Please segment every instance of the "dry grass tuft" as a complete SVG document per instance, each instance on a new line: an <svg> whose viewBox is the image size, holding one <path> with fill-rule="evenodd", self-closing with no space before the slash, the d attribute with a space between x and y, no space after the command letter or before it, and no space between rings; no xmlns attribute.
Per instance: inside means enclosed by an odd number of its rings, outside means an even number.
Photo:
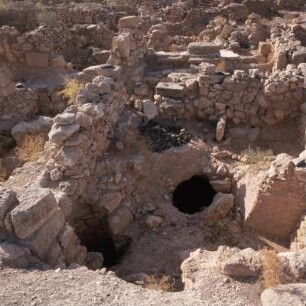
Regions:
<svg viewBox="0 0 306 306"><path fill-rule="evenodd" d="M146 277L144 281L144 286L146 289L160 291L171 292L175 291L175 280L172 276L168 275L157 276L155 275L150 275Z"/></svg>
<svg viewBox="0 0 306 306"><path fill-rule="evenodd" d="M267 162L271 161L272 157L272 152L263 150L259 148L254 148L249 147L248 149L243 152L244 154L243 162L247 164L253 165L256 164L263 162Z"/></svg>
<svg viewBox="0 0 306 306"><path fill-rule="evenodd" d="M266 248L265 248L260 251L260 255L262 259L262 271L261 276L262 284L264 288L270 288L276 286L276 285L285 283L285 279L283 273L280 261L275 250L270 250Z"/></svg>
<svg viewBox="0 0 306 306"><path fill-rule="evenodd" d="M37 160L44 149L45 139L44 135L40 134L35 134L37 135L26 135L21 144L16 150L16 154L19 159L24 162L32 161L36 161Z"/></svg>
<svg viewBox="0 0 306 306"><path fill-rule="evenodd" d="M85 84L82 82L78 80L74 79L71 79L67 81L65 87L61 92L69 101L68 104L74 104L77 96L81 90L85 87Z"/></svg>

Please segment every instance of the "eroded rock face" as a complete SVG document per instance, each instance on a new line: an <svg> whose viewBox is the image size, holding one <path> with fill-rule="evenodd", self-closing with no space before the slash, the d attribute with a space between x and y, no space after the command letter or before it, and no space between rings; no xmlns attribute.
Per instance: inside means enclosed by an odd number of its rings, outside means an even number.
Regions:
<svg viewBox="0 0 306 306"><path fill-rule="evenodd" d="M224 262L221 263L221 270L223 274L233 277L255 277L259 276L260 271L261 267L261 262L260 257L257 252L250 248L237 252Z"/></svg>
<svg viewBox="0 0 306 306"><path fill-rule="evenodd" d="M304 194L304 184L295 178L294 173L293 157L286 154L279 154L272 163L268 173L262 173L256 176L255 181L250 176L245 185L244 193L237 196L244 196L245 214L245 222L246 226L250 227L262 233L276 237L289 238L303 212L305 205L303 200Z"/></svg>
<svg viewBox="0 0 306 306"><path fill-rule="evenodd" d="M306 284L295 284L291 284L283 285L276 286L275 288L267 289L262 293L261 297L261 301L264 306L275 306L284 305L301 306L306 303Z"/></svg>

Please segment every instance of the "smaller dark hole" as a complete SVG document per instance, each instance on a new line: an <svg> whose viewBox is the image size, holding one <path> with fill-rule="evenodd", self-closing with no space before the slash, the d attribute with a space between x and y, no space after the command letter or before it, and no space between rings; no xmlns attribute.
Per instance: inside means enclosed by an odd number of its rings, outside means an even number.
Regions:
<svg viewBox="0 0 306 306"><path fill-rule="evenodd" d="M109 234L104 232L96 232L84 235L81 238L82 245L86 246L89 252L98 252L103 254L104 259L103 266L109 268L120 263L129 247L131 241L126 239L124 241L116 242L113 237Z"/></svg>

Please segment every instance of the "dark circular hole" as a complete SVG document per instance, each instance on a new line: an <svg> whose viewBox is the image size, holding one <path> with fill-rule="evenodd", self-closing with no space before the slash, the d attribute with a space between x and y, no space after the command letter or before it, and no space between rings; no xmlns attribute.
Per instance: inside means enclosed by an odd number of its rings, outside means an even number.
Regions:
<svg viewBox="0 0 306 306"><path fill-rule="evenodd" d="M212 187L207 178L199 175L196 175L188 180L184 181L177 186L173 194L173 204L177 209L183 213L190 214L194 214L203 210L204 208L209 206L212 202L216 192Z"/></svg>
<svg viewBox="0 0 306 306"><path fill-rule="evenodd" d="M126 252L129 247L131 241L126 239L117 242L111 235L105 232L94 232L80 237L83 245L86 246L89 252L99 252L103 254L104 259L103 266L109 268L115 265L119 264Z"/></svg>

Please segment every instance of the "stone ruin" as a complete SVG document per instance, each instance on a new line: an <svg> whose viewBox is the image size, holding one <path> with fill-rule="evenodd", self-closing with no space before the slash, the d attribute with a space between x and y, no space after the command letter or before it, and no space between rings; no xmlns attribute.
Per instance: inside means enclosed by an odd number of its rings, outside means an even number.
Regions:
<svg viewBox="0 0 306 306"><path fill-rule="evenodd" d="M139 273L180 272L179 281L184 283L186 289L202 290L201 281L205 256L218 257L218 271L232 277L251 277L258 279L263 265L259 249L276 244L286 251L277 253L290 281L302 290L306 279L306 202L305 197L306 163L306 9L304 1L256 0L234 1L187 1L133 1L125 6L115 2L58 3L37 5L10 3L2 12L0 35L0 192L0 266L24 268L65 268L73 264L84 265L94 270L106 267L115 271L124 280L135 282ZM21 160L18 154L25 139L43 134L44 145L35 161ZM162 250L154 251L161 259L160 267L154 267L156 259L141 259L142 253L148 257L158 244L169 251L169 261L163 259ZM83 84L70 100L64 95L70 79ZM262 305L271 305L271 292L265 291L262 296ZM187 239L184 235L194 230L193 238ZM197 266L197 273L189 272L192 265ZM183 237L180 246L174 241Z"/></svg>

